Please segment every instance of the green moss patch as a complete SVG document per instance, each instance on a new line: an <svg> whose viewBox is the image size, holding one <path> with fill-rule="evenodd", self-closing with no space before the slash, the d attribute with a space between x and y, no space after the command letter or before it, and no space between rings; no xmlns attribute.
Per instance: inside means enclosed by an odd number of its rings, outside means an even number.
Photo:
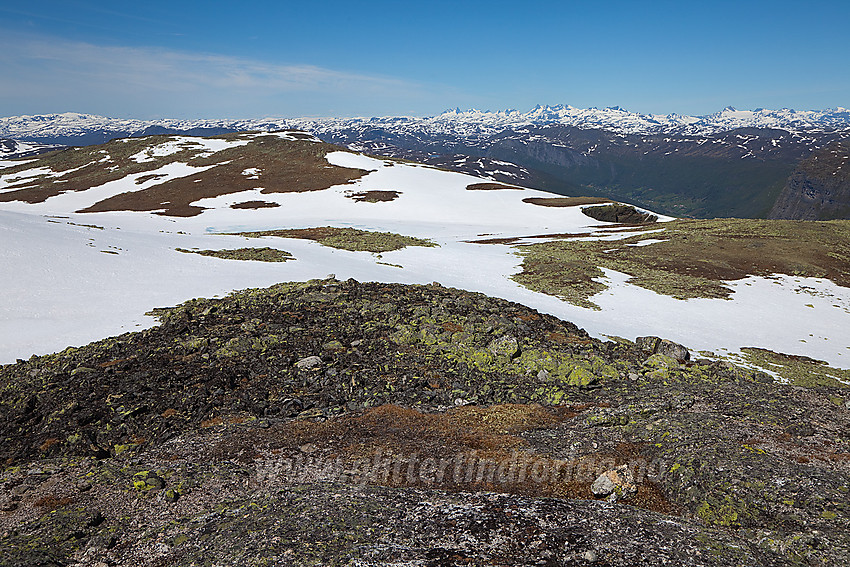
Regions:
<svg viewBox="0 0 850 567"><path fill-rule="evenodd" d="M664 241L647 246L632 246L647 237L639 234L616 241L560 241L518 246L519 254L523 257L522 272L514 276L515 281L531 289L560 297L576 305L594 308L588 298L607 287L593 279L603 277L602 267L631 275L631 284L680 299L697 298L728 298L732 291L724 282L741 279L751 275L766 276L777 273L795 276L827 278L839 285L850 286L850 221L822 222L716 219L712 220L680 220L662 224L663 230L651 236Z"/></svg>
<svg viewBox="0 0 850 567"><path fill-rule="evenodd" d="M233 260L275 262L282 262L295 259L291 253L285 251L267 247L261 248L245 248L222 250L190 250L179 248L175 249L179 252L196 254L224 259Z"/></svg>
<svg viewBox="0 0 850 567"><path fill-rule="evenodd" d="M764 349L752 347L741 348L747 362L778 374L783 379L794 385L808 387L820 386L841 387L850 387L850 371L831 367L825 362L803 356L783 354Z"/></svg>
<svg viewBox="0 0 850 567"><path fill-rule="evenodd" d="M388 232L368 231L350 228L327 227L321 227L298 229L290 229L237 233L237 235L249 237L265 237L270 236L286 238L293 238L313 240L325 246L352 251L365 251L375 253L382 253L402 249L408 246L437 247L438 245L432 241Z"/></svg>

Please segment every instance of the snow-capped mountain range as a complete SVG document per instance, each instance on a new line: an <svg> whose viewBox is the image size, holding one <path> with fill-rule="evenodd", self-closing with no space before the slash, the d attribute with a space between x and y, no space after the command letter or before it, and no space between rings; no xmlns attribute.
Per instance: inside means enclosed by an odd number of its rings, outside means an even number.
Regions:
<svg viewBox="0 0 850 567"><path fill-rule="evenodd" d="M507 110L497 112L453 109L431 117L309 118L217 119L182 120L174 119L143 120L112 118L88 114L68 113L0 118L0 136L20 140L58 140L85 136L97 132L110 132L130 136L153 134L160 130L177 130L182 132L224 130L271 130L298 128L320 134L324 132L361 125L417 130L426 129L431 132L458 135L490 134L501 129L535 125L563 125L586 129L604 129L623 134L665 134L708 135L740 128L766 128L787 130L792 132L818 130L850 130L850 110L840 107L834 109L802 111L787 109L738 110L728 107L717 113L701 116L645 114L630 112L619 107L581 109L567 105L543 106L539 105L527 112Z"/></svg>
<svg viewBox="0 0 850 567"><path fill-rule="evenodd" d="M730 107L706 116L658 115L631 113L619 107L583 109L562 105L538 106L527 112L508 110L496 112L454 109L432 117L209 119L194 120L135 120L74 113L0 118L0 136L31 144L93 145L113 139L161 134L207 136L239 131L305 130L327 142L374 155L407 159L481 177L567 195L593 195L624 201L675 216L760 218L769 214L798 164L820 152L835 150L835 145L850 142L850 112L845 107L826 110L737 110ZM842 217L843 200L820 212L794 210L791 218ZM26 154L6 153L9 158Z"/></svg>
<svg viewBox="0 0 850 567"><path fill-rule="evenodd" d="M758 109L754 111L740 110L728 107L719 112L704 116L691 116L675 114L661 115L634 113L618 107L581 109L568 105L538 106L527 112L509 110L496 112L454 109L433 117L423 118L400 117L396 118L346 119L331 119L302 122L318 133L324 128L350 127L360 124L401 126L406 124L415 129L426 127L431 131L452 134L490 133L507 128L537 125L561 125L587 129L603 129L622 134L665 134L708 135L740 128L771 128L792 131L850 129L850 111L844 108L817 111L773 110Z"/></svg>

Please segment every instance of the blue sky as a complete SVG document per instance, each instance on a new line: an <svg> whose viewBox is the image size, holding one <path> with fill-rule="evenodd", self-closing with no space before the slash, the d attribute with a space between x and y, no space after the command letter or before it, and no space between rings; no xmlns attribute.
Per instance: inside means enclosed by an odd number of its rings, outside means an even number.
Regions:
<svg viewBox="0 0 850 567"><path fill-rule="evenodd" d="M68 0L25 3L0 0L0 116L72 111L142 119L214 117L432 115L451 107L527 110L536 104L569 104L580 107L619 105L629 110L647 113L707 114L727 106L811 109L850 105L850 1L633 1L583 2L527 0L523 2L471 1L392 2L190 1L101 2Z"/></svg>

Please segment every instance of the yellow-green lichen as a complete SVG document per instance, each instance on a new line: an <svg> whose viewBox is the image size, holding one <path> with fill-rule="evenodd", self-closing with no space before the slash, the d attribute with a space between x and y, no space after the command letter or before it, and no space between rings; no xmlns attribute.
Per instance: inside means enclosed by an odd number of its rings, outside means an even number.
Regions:
<svg viewBox="0 0 850 567"><path fill-rule="evenodd" d="M696 514L706 523L725 527L732 527L740 525L739 510L728 498L722 502L715 502L703 501L696 510Z"/></svg>

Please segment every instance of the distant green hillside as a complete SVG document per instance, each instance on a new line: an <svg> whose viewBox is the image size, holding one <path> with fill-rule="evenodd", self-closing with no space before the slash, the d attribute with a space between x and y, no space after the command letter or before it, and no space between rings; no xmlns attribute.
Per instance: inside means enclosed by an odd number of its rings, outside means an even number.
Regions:
<svg viewBox="0 0 850 567"><path fill-rule="evenodd" d="M780 161L755 162L711 157L683 156L626 156L606 155L597 162L566 167L537 162L523 164L544 174L540 176L541 188L561 194L591 194L633 203L668 215L704 218L724 217L759 218L766 217L794 168L794 164Z"/></svg>

